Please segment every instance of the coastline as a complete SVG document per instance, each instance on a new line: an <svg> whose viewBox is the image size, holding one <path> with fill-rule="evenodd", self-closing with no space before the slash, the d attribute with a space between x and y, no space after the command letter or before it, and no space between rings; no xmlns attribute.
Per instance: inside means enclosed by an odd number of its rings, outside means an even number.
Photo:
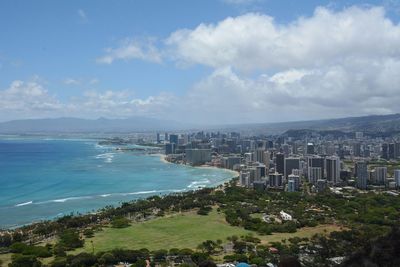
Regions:
<svg viewBox="0 0 400 267"><path fill-rule="evenodd" d="M183 164L171 162L167 160L166 159L166 155L159 153L155 154L152 154L152 156L156 156L159 157L160 161L164 163L173 164L183 165L189 167L200 169L210 169L223 170L232 175L232 177L231 178L223 179L224 180L223 183L219 184L220 185L226 182L228 182L237 177L239 177L240 173L239 172L234 170L207 165L194 166Z"/></svg>

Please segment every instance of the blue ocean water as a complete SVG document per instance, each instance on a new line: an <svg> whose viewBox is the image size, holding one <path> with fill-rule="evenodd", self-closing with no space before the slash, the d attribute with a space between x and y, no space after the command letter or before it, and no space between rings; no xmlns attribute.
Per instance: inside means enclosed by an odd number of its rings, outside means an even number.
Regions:
<svg viewBox="0 0 400 267"><path fill-rule="evenodd" d="M157 194L163 194L219 184L233 177L233 173L223 169L205 168L196 168L162 162L160 156L143 154L143 152L119 152L112 147L100 146L93 140L66 140L29 138L25 139L17 138L0 138L0 228L8 228L79 212L84 213L95 211L107 205L117 205L121 202Z"/></svg>

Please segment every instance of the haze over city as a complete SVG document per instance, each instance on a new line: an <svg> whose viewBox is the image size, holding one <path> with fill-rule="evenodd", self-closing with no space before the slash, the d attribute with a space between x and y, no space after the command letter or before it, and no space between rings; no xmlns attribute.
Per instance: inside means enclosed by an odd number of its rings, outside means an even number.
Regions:
<svg viewBox="0 0 400 267"><path fill-rule="evenodd" d="M0 121L35 118L75 117L84 118L126 118L137 116L194 123L220 124L289 121L394 113L399 112L400 48L399 1L314 1L216 0L211 1L120 1L112 4L107 1L41 1L37 2L9 1L0 3L0 77Z"/></svg>

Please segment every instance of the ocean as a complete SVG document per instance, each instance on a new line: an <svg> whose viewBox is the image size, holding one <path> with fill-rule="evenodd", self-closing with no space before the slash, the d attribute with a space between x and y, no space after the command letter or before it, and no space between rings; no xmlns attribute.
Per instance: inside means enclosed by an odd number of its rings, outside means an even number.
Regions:
<svg viewBox="0 0 400 267"><path fill-rule="evenodd" d="M158 194L164 194L217 185L232 178L234 174L227 170L212 168L199 168L162 162L159 155L151 155L138 151L120 152L109 146L99 146L95 140L78 139L18 138L0 137L0 228L11 228L39 221L52 219L73 213L84 213L93 212L108 205L117 205L123 202Z"/></svg>

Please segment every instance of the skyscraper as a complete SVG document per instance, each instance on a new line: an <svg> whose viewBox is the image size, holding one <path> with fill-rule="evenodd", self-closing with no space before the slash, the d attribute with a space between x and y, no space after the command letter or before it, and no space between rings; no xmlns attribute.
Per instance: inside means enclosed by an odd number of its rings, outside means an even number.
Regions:
<svg viewBox="0 0 400 267"><path fill-rule="evenodd" d="M363 162L357 162L355 168L356 168L357 178L357 186L358 188L363 190L367 189L367 182L368 176L367 163L362 161Z"/></svg>
<svg viewBox="0 0 400 267"><path fill-rule="evenodd" d="M324 158L317 156L311 156L307 158L307 175L310 176L310 168L314 167L318 167L321 168L321 175L320 179L324 177L325 168L324 167Z"/></svg>
<svg viewBox="0 0 400 267"><path fill-rule="evenodd" d="M160 143L161 142L160 137L160 133L157 133L156 139L157 143Z"/></svg>
<svg viewBox="0 0 400 267"><path fill-rule="evenodd" d="M285 167L284 154L280 153L277 153L276 156L276 172L277 172L283 175L285 170Z"/></svg>
<svg viewBox="0 0 400 267"><path fill-rule="evenodd" d="M339 183L340 179L340 159L337 157L335 156L331 156L333 157L328 157L325 159L326 173L326 178L328 183L335 184Z"/></svg>
<svg viewBox="0 0 400 267"><path fill-rule="evenodd" d="M376 167L375 169L375 173L376 183L380 185L384 185L386 181L387 177L387 167Z"/></svg>
<svg viewBox="0 0 400 267"><path fill-rule="evenodd" d="M400 186L400 169L396 169L395 171L394 169L394 175L396 186L398 189Z"/></svg>
<svg viewBox="0 0 400 267"><path fill-rule="evenodd" d="M307 153L308 155L312 155L315 154L315 150L314 145L313 143L308 143L307 146Z"/></svg>
<svg viewBox="0 0 400 267"><path fill-rule="evenodd" d="M290 174L288 177L288 188L289 190L289 183L293 183L293 185L292 185L294 190L293 191L287 190L290 192L297 191L299 191L300 187L300 177L298 175Z"/></svg>
<svg viewBox="0 0 400 267"><path fill-rule="evenodd" d="M253 153L253 159L255 162L264 163L265 161L265 150L261 148L256 149Z"/></svg>
<svg viewBox="0 0 400 267"><path fill-rule="evenodd" d="M300 159L298 158L286 158L285 161L285 168L284 175L286 179L287 179L290 174L292 174L292 170L295 169L299 169L300 167Z"/></svg>
<svg viewBox="0 0 400 267"><path fill-rule="evenodd" d="M384 159L388 160L389 158L389 147L387 143L383 143L385 144L382 144L382 150L381 157Z"/></svg>
<svg viewBox="0 0 400 267"><path fill-rule="evenodd" d="M315 185L318 179L319 180L320 180L322 176L322 169L319 167L309 167L308 170L308 180L310 183Z"/></svg>
<svg viewBox="0 0 400 267"><path fill-rule="evenodd" d="M170 143L174 143L176 146L178 143L179 136L175 134L170 134L169 137L169 141Z"/></svg>

